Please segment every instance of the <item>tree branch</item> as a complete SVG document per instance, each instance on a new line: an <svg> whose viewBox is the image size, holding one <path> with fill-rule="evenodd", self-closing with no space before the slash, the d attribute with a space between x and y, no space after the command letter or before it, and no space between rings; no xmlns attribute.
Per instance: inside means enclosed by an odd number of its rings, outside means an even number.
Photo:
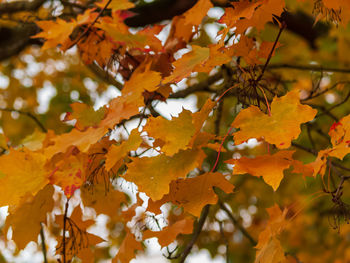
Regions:
<svg viewBox="0 0 350 263"><path fill-rule="evenodd" d="M39 8L46 0L34 0L32 1L19 1L5 2L0 4L0 15L3 14L9 14L21 11L33 11Z"/></svg>
<svg viewBox="0 0 350 263"><path fill-rule="evenodd" d="M181 257L179 261L180 263L184 263L187 257L191 251L201 232L207 217L209 212L210 205L206 205L203 209L200 217L198 223L197 227L193 233L192 237L190 241L187 245L183 252L181 253Z"/></svg>
<svg viewBox="0 0 350 263"><path fill-rule="evenodd" d="M123 84L122 84L115 79L108 71L106 71L103 69L97 64L93 62L93 63L87 65L88 68L99 78L103 81L114 86L119 90L122 90L123 86Z"/></svg>
<svg viewBox="0 0 350 263"><path fill-rule="evenodd" d="M27 112L10 108L0 108L0 111L12 112L16 112L20 114L25 115L32 119L39 127L42 131L46 133L47 131L47 130L43 124L38 120L36 116L29 112Z"/></svg>
<svg viewBox="0 0 350 263"><path fill-rule="evenodd" d="M218 205L219 203L220 208L224 211L225 211L228 216L233 223L242 233L250 242L254 247L257 245L257 242L246 230L238 221L232 214L228 208L219 200Z"/></svg>

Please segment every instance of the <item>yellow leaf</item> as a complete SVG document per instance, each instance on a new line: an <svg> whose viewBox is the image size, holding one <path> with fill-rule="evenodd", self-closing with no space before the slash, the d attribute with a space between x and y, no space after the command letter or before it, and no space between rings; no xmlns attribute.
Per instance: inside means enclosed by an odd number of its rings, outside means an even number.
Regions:
<svg viewBox="0 0 350 263"><path fill-rule="evenodd" d="M41 154L27 151L19 151L11 149L9 154L2 155L0 158L0 183L1 187L0 206L14 205L15 206L19 203L20 199L28 193L34 195L45 186L49 182L48 177L44 169L44 165L46 160L45 156Z"/></svg>
<svg viewBox="0 0 350 263"><path fill-rule="evenodd" d="M81 103L77 102L70 105L72 109L72 112L68 112L63 120L67 121L76 119L76 123L75 126L78 130L82 131L89 127L97 127L97 126L101 120L105 117L106 112L106 108L102 107L96 111L93 108L93 107L83 103Z"/></svg>
<svg viewBox="0 0 350 263"><path fill-rule="evenodd" d="M195 128L192 122L192 113L187 110L183 110L178 117L168 120L160 116L156 118L151 118L146 125L144 129L148 134L150 136L156 139L160 139L164 144L161 148L166 155L171 156L178 152L181 149L185 150L189 147L187 147L195 131Z"/></svg>
<svg viewBox="0 0 350 263"><path fill-rule="evenodd" d="M300 124L310 121L315 117L317 111L306 105L299 104L299 90L294 90L279 98L274 99L271 105L271 117L261 112L258 107L252 106L240 112L232 124L233 127L241 129L234 134L235 143L240 144L251 138L255 138L259 139L262 138L269 143L274 144L279 148L287 148L291 146L291 141L299 136L300 132Z"/></svg>
<svg viewBox="0 0 350 263"><path fill-rule="evenodd" d="M133 162L127 165L128 169L124 176L126 180L133 182L137 185L140 192L144 192L154 200L158 200L162 198L163 195L169 192L169 185L172 180L186 176L190 171L199 166L200 166L205 156L202 150L192 149L193 150L180 151L172 157L169 157L163 154L153 157L133 158Z"/></svg>
<svg viewBox="0 0 350 263"><path fill-rule="evenodd" d="M119 145L112 145L106 155L106 162L105 166L107 171L108 171L119 161L127 155L130 151L135 150L139 147L142 142L142 138L136 128L131 133L128 139L129 140L124 141Z"/></svg>

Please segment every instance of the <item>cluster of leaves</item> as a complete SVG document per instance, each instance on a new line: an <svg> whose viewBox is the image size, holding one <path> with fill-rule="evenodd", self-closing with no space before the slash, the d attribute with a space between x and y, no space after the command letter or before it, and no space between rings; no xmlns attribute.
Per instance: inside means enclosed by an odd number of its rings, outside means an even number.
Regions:
<svg viewBox="0 0 350 263"><path fill-rule="evenodd" d="M128 0L76 1L40 1L38 8L18 2L0 2L0 22L3 27L29 23L41 29L30 37L35 43L2 64L1 81L10 83L0 91L1 128L0 183L1 187L0 206L8 206L8 215L2 228L4 245L15 243L14 255L32 241L41 243L45 262L98 262L106 259L122 263L131 261L139 251L145 250L148 238L156 238L166 258L183 263L194 247L207 249L213 257L220 255L226 257L227 262L299 262L344 262L350 259L350 252L345 239L350 232L350 227L339 225L350 220L350 197L344 189L349 178L350 120L348 53L350 40L348 21L350 6L347 0L309 0L173 1L187 9L160 23L131 29L138 9L148 4ZM181 109L178 115L166 118L158 106L193 94L197 97L197 110ZM92 233L90 228L101 214L106 215L105 234ZM307 25L294 24L305 16L311 19L311 30L316 37L310 38ZM46 255L46 240L56 240L55 255ZM23 10L6 14L2 9L18 4ZM116 93L106 105L96 106L100 98ZM45 110L39 100L49 94L54 92ZM317 34L317 24L325 31Z"/></svg>

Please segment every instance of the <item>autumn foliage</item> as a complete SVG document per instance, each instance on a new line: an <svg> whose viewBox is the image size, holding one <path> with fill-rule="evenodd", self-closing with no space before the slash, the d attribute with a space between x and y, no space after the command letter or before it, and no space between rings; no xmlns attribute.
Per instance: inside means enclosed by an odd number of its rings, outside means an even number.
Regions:
<svg viewBox="0 0 350 263"><path fill-rule="evenodd" d="M345 0L215 0L182 1L149 1L109 0L9 1L1 0L0 5L0 25L7 30L31 28L28 34L15 33L27 41L2 62L0 80L0 149L0 205L8 214L2 222L0 246L4 251L0 262L13 262L21 258L20 251L34 245L43 262L128 262L148 251L150 239L156 240L165 259L176 262L190 262L189 255L206 249L212 258L218 257L227 262L279 263L284 262L350 262L349 236L350 196L348 181L350 177L350 52L350 2ZM0 57L14 47L0 43ZM173 102L180 107L177 113L168 113Z"/></svg>

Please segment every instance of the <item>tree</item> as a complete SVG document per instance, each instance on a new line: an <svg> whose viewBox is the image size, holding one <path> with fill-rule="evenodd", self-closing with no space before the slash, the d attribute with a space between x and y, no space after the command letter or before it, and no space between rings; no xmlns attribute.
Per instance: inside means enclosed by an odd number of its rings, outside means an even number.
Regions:
<svg viewBox="0 0 350 263"><path fill-rule="evenodd" d="M58 0L0 1L0 52L1 66L0 87L1 133L0 180L1 189L0 206L8 206L8 214L2 228L1 242L14 256L31 242L36 242L45 262L98 262L105 260L124 263L143 253L150 238L157 238L164 256L173 262L184 262L191 252L206 248L213 257L220 255L228 262L350 262L350 253L347 243L350 230L350 198L347 182L350 177L350 152L349 31L350 3L345 0L258 0L254 1L204 0L151 1L105 0ZM197 109L184 109L169 119L159 106L191 96L196 100ZM90 232L101 214L106 217L105 231ZM56 243L55 255L47 254L47 247L53 239Z"/></svg>

